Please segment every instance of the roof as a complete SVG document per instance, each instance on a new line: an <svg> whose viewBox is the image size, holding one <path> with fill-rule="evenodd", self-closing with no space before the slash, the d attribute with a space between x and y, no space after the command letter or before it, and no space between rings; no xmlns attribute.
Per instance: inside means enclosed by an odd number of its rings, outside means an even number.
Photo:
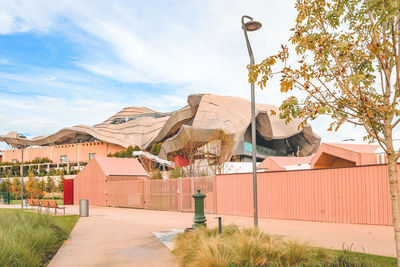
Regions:
<svg viewBox="0 0 400 267"><path fill-rule="evenodd" d="M126 147L138 145L142 150L150 149L153 144L162 142L159 158L167 160L169 155L180 150L190 141L202 143L207 142L214 137L215 129L222 129L233 137L234 145L233 149L237 149L240 141L246 132L251 122L251 104L248 100L238 97L207 94L188 95L188 105L178 110L168 113L159 112L143 107L132 107L126 108L99 124L91 126L87 125L80 125L64 128L48 136L40 136L32 139L22 138L15 132L11 132L5 135L0 135L0 139L16 148L22 145L31 146L44 146L50 144L63 144L77 141L86 142L94 138L108 143ZM320 137L313 132L311 126L307 125L303 128L299 129L300 120L295 119L287 123L278 116L271 115L272 111L278 112L279 108L275 106L257 103L255 106L257 131L266 140L291 138L291 145L299 150L299 155L306 156L315 153L320 144Z"/></svg>
<svg viewBox="0 0 400 267"><path fill-rule="evenodd" d="M106 176L148 176L148 174L138 160L133 158L125 158L103 157L97 157L97 156L93 159L96 160L100 167L103 171Z"/></svg>
<svg viewBox="0 0 400 267"><path fill-rule="evenodd" d="M336 143L323 143L319 148L315 155L311 161L311 167L314 168L341 167L359 166L363 165L374 164L379 164L379 160L375 154L379 149L379 145L365 144L358 144Z"/></svg>
<svg viewBox="0 0 400 267"><path fill-rule="evenodd" d="M339 148L351 151L358 153L375 153L376 150L380 147L379 145L365 144L355 144L337 143L325 143L328 145L334 146Z"/></svg>
<svg viewBox="0 0 400 267"><path fill-rule="evenodd" d="M270 156L265 159L258 167L258 168L263 169L268 169L269 167L268 161L272 161L281 168L286 169L285 167L290 166L306 164L310 163L313 156L301 157L294 157L276 156Z"/></svg>
<svg viewBox="0 0 400 267"><path fill-rule="evenodd" d="M172 166L172 162L167 160L160 159L159 157L152 154L148 152L140 151L133 151L132 155L137 157L142 156L146 158L150 159L160 164L165 165L170 167Z"/></svg>

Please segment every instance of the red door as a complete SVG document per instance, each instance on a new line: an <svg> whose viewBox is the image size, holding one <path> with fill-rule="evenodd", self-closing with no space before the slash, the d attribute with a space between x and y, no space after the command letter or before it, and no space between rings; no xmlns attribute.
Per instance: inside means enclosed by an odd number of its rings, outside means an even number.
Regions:
<svg viewBox="0 0 400 267"><path fill-rule="evenodd" d="M64 205L73 205L74 203L74 199L73 190L74 192L73 183L74 179L65 179L63 184L64 188L64 193L63 191L64 197Z"/></svg>

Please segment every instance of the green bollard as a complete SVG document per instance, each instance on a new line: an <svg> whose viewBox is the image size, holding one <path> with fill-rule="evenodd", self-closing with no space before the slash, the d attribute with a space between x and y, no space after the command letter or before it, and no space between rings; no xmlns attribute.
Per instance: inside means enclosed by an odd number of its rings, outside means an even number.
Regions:
<svg viewBox="0 0 400 267"><path fill-rule="evenodd" d="M195 205L195 213L193 221L194 222L192 226L193 228L197 228L200 226L207 226L206 221L207 221L204 212L204 198L207 196L204 194L200 193L200 189L198 189L196 194L192 195L193 199L194 197Z"/></svg>

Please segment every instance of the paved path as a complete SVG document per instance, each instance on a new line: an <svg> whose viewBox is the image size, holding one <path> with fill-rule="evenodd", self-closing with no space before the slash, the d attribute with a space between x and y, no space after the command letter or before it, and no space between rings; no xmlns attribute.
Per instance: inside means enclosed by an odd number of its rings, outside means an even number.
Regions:
<svg viewBox="0 0 400 267"><path fill-rule="evenodd" d="M191 226L193 214L188 213L134 209L116 208L90 207L90 217L80 219L71 233L70 237L62 247L49 265L52 266L176 266L176 262L173 256L169 251L152 233L172 229L183 229ZM337 224L314 222L267 219L259 218L260 229L266 232L283 236L301 241L311 241L313 245L329 248L336 249L353 245L353 249L368 253L395 257L395 247L393 235L393 228L389 226L382 226L347 224ZM226 216L222 215L223 224L235 223L239 225L251 227L253 222L252 217ZM217 225L216 215L206 214L208 226L213 227ZM67 214L78 214L78 206L67 206Z"/></svg>

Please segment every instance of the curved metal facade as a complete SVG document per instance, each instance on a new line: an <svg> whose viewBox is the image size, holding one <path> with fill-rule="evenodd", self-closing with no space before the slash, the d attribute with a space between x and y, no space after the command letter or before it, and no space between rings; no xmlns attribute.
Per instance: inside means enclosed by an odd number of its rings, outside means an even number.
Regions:
<svg viewBox="0 0 400 267"><path fill-rule="evenodd" d="M6 135L0 136L0 140L5 142L15 147L22 145L38 146L64 144L94 140L99 140L125 147L138 145L143 149L149 149L153 143L162 142L160 157L167 158L168 154L178 150L184 146L189 132L202 132L198 135L202 142L209 140L215 129L223 129L233 137L236 147L246 142L246 134L248 133L251 120L250 107L250 102L240 97L223 96L208 94L196 94L188 96L188 105L179 110L168 113L157 112L148 108L140 107L127 107L102 123L92 126L80 125L62 129L50 136L41 136L31 139L19 138L15 132L11 132ZM271 116L271 111L279 112L278 107L264 104L256 104L256 113L257 131L260 140L278 151L290 147L300 156L306 156L312 154L318 149L320 142L320 137L313 133L310 125L302 129L298 130L299 120L293 120L287 124L277 116Z"/></svg>

